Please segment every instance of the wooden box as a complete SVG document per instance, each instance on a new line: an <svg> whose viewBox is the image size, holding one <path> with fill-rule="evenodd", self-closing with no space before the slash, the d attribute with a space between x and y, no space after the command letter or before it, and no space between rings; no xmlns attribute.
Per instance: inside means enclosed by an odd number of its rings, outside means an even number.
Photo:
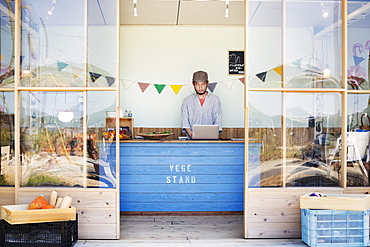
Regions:
<svg viewBox="0 0 370 247"><path fill-rule="evenodd" d="M370 209L370 195L360 194L324 194L323 193L321 197L311 196L307 194L300 197L300 209L317 209L340 210L363 211Z"/></svg>
<svg viewBox="0 0 370 247"><path fill-rule="evenodd" d="M119 126L122 127L129 127L129 132L130 130L132 134L130 138L131 139L135 138L134 137L134 119L131 117L128 117L124 118L119 118ZM115 124L116 119L114 118L106 118L106 128L110 128L115 129L116 125Z"/></svg>
<svg viewBox="0 0 370 247"><path fill-rule="evenodd" d="M6 221L10 224L22 224L35 223L48 222L61 221L76 220L76 208L72 207L73 208L59 209L44 209L28 210L28 204L26 205L10 205L1 207L1 218Z"/></svg>

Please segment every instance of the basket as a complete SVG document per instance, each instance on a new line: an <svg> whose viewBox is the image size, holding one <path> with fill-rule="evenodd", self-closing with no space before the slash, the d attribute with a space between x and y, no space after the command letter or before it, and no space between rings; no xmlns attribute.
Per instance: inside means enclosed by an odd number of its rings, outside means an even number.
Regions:
<svg viewBox="0 0 370 247"><path fill-rule="evenodd" d="M325 210L301 209L302 239L303 242L312 247L317 246L354 247L363 246L367 246L370 244L369 239L369 214L370 210L362 211L334 210Z"/></svg>
<svg viewBox="0 0 370 247"><path fill-rule="evenodd" d="M78 237L78 222L76 216L76 220L41 223L22 224L12 225L3 220L0 220L0 247L9 247L13 246L20 247L70 247L74 245L77 241Z"/></svg>
<svg viewBox="0 0 370 247"><path fill-rule="evenodd" d="M137 133L136 136L142 136L144 139L159 140L169 136L173 134L174 133L168 133L164 134L160 133Z"/></svg>

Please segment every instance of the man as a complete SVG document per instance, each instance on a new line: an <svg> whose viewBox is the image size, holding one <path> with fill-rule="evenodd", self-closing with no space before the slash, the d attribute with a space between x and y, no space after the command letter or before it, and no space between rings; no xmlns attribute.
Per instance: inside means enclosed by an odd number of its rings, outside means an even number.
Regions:
<svg viewBox="0 0 370 247"><path fill-rule="evenodd" d="M203 71L198 71L193 74L192 84L194 85L195 92L184 99L182 105L181 109L182 117L182 127L186 132L187 136L192 139L192 125L218 125L220 133L222 130L222 114L221 103L217 95L212 94L207 91L207 87L209 82L207 73Z"/></svg>

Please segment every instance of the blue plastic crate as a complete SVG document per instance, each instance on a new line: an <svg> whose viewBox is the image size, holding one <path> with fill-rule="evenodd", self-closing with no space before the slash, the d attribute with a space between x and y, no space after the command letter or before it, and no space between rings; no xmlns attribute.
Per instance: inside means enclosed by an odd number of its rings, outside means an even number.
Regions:
<svg viewBox="0 0 370 247"><path fill-rule="evenodd" d="M369 214L370 210L364 211L329 210L301 209L302 239L303 242L310 246L336 246L351 247L366 246L370 245L369 240Z"/></svg>

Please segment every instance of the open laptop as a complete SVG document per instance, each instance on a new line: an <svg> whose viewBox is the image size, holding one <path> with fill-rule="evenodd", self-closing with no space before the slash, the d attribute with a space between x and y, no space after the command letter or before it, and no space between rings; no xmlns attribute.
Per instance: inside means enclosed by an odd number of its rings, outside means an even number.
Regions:
<svg viewBox="0 0 370 247"><path fill-rule="evenodd" d="M193 131L192 138L192 139L197 140L218 140L219 138L219 126L217 125L193 125L192 128L192 133Z"/></svg>

